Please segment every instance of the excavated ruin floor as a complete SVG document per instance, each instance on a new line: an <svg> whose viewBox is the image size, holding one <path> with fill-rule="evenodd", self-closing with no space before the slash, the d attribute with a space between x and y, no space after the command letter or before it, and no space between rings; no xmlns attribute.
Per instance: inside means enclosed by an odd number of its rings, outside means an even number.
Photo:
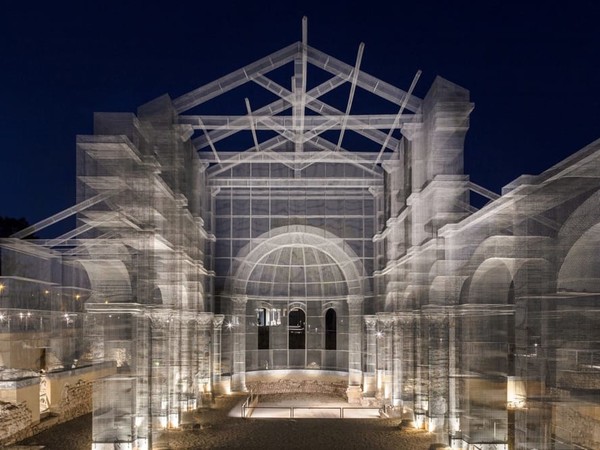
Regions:
<svg viewBox="0 0 600 450"><path fill-rule="evenodd" d="M213 408L193 412L187 417L183 429L165 432L154 447L168 449L234 449L366 449L427 450L434 439L433 435L420 431L399 429L399 419L263 419L242 419L238 417L230 417L230 412L242 399L238 396L217 397ZM20 445L40 445L47 449L66 450L91 449L91 415L86 415L72 421L64 423L21 442Z"/></svg>

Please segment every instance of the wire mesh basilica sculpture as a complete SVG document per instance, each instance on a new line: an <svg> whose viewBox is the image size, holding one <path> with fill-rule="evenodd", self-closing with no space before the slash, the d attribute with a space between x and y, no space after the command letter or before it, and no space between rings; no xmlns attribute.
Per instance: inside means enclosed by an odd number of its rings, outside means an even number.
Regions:
<svg viewBox="0 0 600 450"><path fill-rule="evenodd" d="M424 427L458 449L552 448L560 443L598 449L600 367L598 306L600 287L599 142L593 143L538 176L522 176L504 188L501 196L473 183L463 172L463 145L473 107L468 91L438 76L423 100L413 95L420 71L406 92L361 71L362 43L353 67L308 45L304 18L302 40L174 100L165 95L140 107L137 114L101 113L94 115L94 135L77 137L77 204L2 241L0 299L0 363L6 370L44 370L44 403L26 398L35 422L46 409L61 408L57 392L66 379L94 380L93 448L151 448L162 430L179 425L184 414L209 402L212 395L256 388L266 373L298 380L308 373L343 381L349 403L389 405L420 428ZM72 214L77 216L76 228L52 240L21 239ZM264 105L233 97L248 88L265 90L258 97ZM472 195L490 200L480 210L471 205ZM225 104L238 113L221 113Z"/></svg>

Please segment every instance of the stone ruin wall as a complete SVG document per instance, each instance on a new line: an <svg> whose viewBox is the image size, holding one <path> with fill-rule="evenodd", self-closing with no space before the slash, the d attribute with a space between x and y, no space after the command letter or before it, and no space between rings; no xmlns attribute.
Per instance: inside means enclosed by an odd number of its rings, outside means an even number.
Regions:
<svg viewBox="0 0 600 450"><path fill-rule="evenodd" d="M0 401L0 446L15 442L19 439L23 439L19 436L27 437L25 431L31 426L32 414L30 410L24 402L16 404Z"/></svg>
<svg viewBox="0 0 600 450"><path fill-rule="evenodd" d="M18 442L34 435L60 423L68 421L85 414L92 413L92 382L88 381L80 380L74 385L66 385L59 405L57 409L52 408L56 413L36 424L31 424L32 416L31 412L24 402L17 404L6 402L0 402L0 447Z"/></svg>
<svg viewBox="0 0 600 450"><path fill-rule="evenodd" d="M91 413L93 405L92 398L92 382L88 381L79 380L75 385L71 386L67 385L64 390L62 398L58 409L58 413L60 417L60 422L62 422L70 420L85 414Z"/></svg>
<svg viewBox="0 0 600 450"><path fill-rule="evenodd" d="M338 396L344 398L346 397L346 391L348 387L347 382L324 382L316 379L312 380L282 379L276 381L254 381L245 383L247 387L252 393L262 395L271 394L306 393L326 394Z"/></svg>

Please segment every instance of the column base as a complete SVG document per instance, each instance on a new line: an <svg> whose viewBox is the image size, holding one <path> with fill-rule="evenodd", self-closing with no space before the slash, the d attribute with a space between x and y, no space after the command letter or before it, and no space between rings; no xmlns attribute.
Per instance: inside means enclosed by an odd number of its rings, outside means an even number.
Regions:
<svg viewBox="0 0 600 450"><path fill-rule="evenodd" d="M246 380L245 373L239 373L237 374L233 374L231 378L231 391L234 392L248 392L245 382Z"/></svg>
<svg viewBox="0 0 600 450"><path fill-rule="evenodd" d="M370 375L364 374L363 377L363 395L369 397L374 397L376 393L377 388L376 385L376 379L375 375Z"/></svg>
<svg viewBox="0 0 600 450"><path fill-rule="evenodd" d="M225 394L227 395L231 393L231 376L223 376L218 380L213 381L212 390L215 395Z"/></svg>
<svg viewBox="0 0 600 450"><path fill-rule="evenodd" d="M362 395L362 391L360 387L361 386L348 386L346 393L349 405L350 404L355 404L360 405L361 403Z"/></svg>

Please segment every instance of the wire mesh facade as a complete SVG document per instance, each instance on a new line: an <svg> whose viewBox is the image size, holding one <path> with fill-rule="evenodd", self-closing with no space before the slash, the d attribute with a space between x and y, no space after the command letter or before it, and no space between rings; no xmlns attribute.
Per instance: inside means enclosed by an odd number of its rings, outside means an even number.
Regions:
<svg viewBox="0 0 600 450"><path fill-rule="evenodd" d="M417 427L424 427L455 448L478 449L547 448L598 448L600 424L599 302L599 141L537 176L523 176L504 188L501 196L473 183L463 173L463 144L473 106L467 90L438 77L422 100L412 94L419 72L407 92L365 73L360 67L364 46L360 46L354 67L307 45L305 28L303 40L174 100L165 95L139 108L137 114L96 114L94 135L77 139L77 205L2 241L0 336L2 365L8 368L57 372L109 364L113 374L94 383L93 448L151 448L164 428L178 427L188 412L207 403L213 394L248 390L246 374L277 370L344 374L350 403L384 405ZM224 113L217 99L243 93L246 85L263 87L272 100L254 105L239 98L237 111ZM27 241L20 238L76 213L77 228L54 239ZM350 89L340 105L327 95L342 86ZM395 113L364 112L364 105L378 107L383 100ZM479 210L471 205L472 195L490 200ZM361 95L373 96L373 102L361 103ZM17 347L27 341L29 350L21 353Z"/></svg>

